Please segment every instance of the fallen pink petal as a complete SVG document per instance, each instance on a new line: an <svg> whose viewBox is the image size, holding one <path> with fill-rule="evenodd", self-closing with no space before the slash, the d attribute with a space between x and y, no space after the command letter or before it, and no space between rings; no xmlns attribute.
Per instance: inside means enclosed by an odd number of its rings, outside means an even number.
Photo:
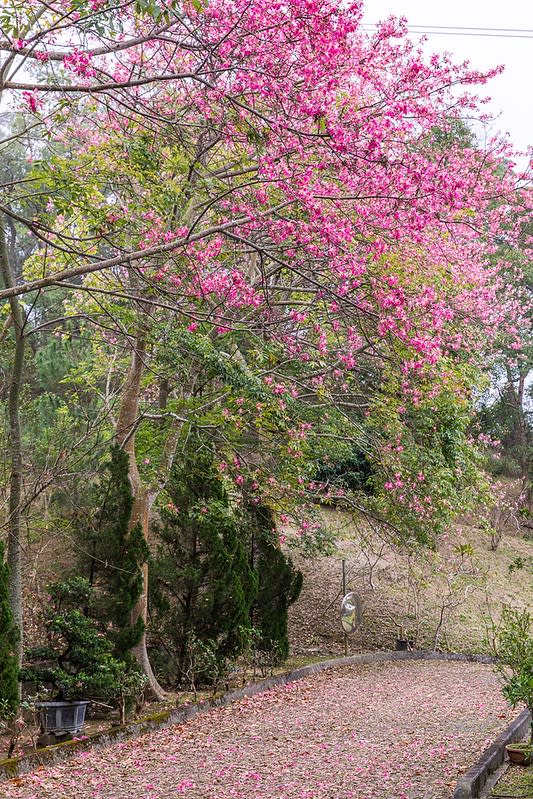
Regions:
<svg viewBox="0 0 533 799"><path fill-rule="evenodd" d="M448 799L458 778L517 714L508 707L500 692L497 677L489 665L459 662L409 661L346 667L326 671L222 708L211 710L187 723L81 756L3 786L5 799L149 799L174 799L177 795L193 799L400 799Z"/></svg>

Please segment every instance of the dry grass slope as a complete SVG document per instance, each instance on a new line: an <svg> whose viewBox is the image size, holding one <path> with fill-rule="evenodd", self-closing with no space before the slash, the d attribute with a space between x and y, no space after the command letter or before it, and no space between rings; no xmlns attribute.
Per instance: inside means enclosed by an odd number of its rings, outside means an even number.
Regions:
<svg viewBox="0 0 533 799"><path fill-rule="evenodd" d="M491 550L489 536L471 520L455 526L443 540L438 552L401 550L344 512L322 509L323 521L336 533L337 551L331 556L309 560L293 555L294 562L304 572L304 587L300 598L290 611L290 636L293 654L342 654L344 644L339 619L339 611L342 592L342 558L346 558L347 588L357 592L363 600L363 621L360 629L349 638L349 652L394 648L397 636L414 639L418 648L437 648L447 651L490 652L490 624L499 617L503 603L520 607L533 606L533 582L530 569L509 570L515 558L533 558L533 542L517 530L504 533L495 551Z"/></svg>

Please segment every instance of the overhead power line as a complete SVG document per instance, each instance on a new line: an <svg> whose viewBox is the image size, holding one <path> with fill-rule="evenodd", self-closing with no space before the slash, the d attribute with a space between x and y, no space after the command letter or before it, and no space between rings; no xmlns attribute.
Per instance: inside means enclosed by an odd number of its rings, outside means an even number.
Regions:
<svg viewBox="0 0 533 799"><path fill-rule="evenodd" d="M407 25L409 33L423 33L437 35L466 36L475 37L489 37L513 39L529 39L533 38L533 29L482 28L451 26L443 26L411 25ZM377 24L363 24L363 28L378 28Z"/></svg>
<svg viewBox="0 0 533 799"><path fill-rule="evenodd" d="M473 27L459 26L425 25L413 25L412 27L431 29L435 29L463 31L473 31L494 32L503 33L501 32L516 33L529 33L533 34L533 29L518 29L496 28Z"/></svg>
<svg viewBox="0 0 533 799"><path fill-rule="evenodd" d="M483 37L488 38L492 37L496 38L517 39L533 39L533 34L529 35L516 35L500 34L478 33L456 32L448 31L426 30L416 30L412 28L408 28L411 33L424 33L436 35L466 36L469 37Z"/></svg>

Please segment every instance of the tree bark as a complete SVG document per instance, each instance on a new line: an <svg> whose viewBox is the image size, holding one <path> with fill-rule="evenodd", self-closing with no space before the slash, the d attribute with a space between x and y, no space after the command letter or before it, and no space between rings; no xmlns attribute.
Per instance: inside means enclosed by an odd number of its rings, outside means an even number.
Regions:
<svg viewBox="0 0 533 799"><path fill-rule="evenodd" d="M129 478L134 500L130 523L130 530L139 523L146 541L149 542L149 517L153 500L142 483L137 465L135 446L135 430L137 425L141 382L146 354L146 329L141 329L135 342L129 371L124 385L116 430L116 443L129 455ZM159 700L165 699L165 693L159 684L150 664L146 644L146 630L148 606L148 564L144 563L143 568L143 590L132 613L132 622L142 619L145 626L140 642L132 651L148 680L151 690Z"/></svg>
<svg viewBox="0 0 533 799"><path fill-rule="evenodd" d="M505 388L507 405L511 406L512 432L513 444L516 452L516 456L521 472L522 490L525 496L527 507L531 508L532 499L531 492L531 457L530 453L531 441L531 433L526 416L524 403L527 378L530 370L520 372L517 379L513 376L510 366L506 365L507 382Z"/></svg>
<svg viewBox="0 0 533 799"><path fill-rule="evenodd" d="M18 298L14 296L9 299L14 335L15 349L9 385L8 402L8 419L10 438L9 444L11 465L8 512L8 545L7 560L9 568L9 599L14 621L18 628L19 633L16 649L17 660L20 667L22 661L23 643L22 571L21 519L22 475L22 441L20 411L20 390L22 381L25 343L24 332L24 314ZM3 220L0 224L0 266L3 282L7 289L16 285L9 257Z"/></svg>

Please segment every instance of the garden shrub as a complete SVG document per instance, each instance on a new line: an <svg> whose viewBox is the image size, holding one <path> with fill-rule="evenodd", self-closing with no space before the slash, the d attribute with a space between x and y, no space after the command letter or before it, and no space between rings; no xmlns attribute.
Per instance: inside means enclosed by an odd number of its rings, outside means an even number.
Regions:
<svg viewBox="0 0 533 799"><path fill-rule="evenodd" d="M22 671L23 679L35 684L38 689L48 688L55 691L54 700L98 699L116 701L124 707L129 696L141 689L137 667L113 657L113 646L97 623L83 612L80 607L90 610L94 597L94 592L88 581L80 577L74 577L48 585L49 601L43 619L46 631L46 644L27 650L25 666Z"/></svg>

